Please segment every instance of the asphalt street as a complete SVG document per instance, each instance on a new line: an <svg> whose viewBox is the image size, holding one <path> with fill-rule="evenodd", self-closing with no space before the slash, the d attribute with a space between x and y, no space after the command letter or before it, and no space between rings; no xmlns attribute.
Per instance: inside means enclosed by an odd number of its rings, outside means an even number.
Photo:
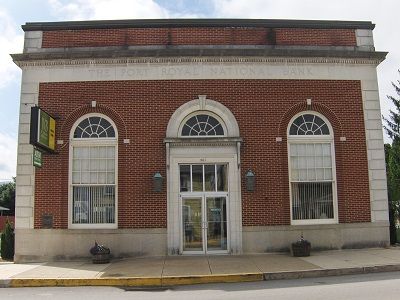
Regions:
<svg viewBox="0 0 400 300"><path fill-rule="evenodd" d="M322 299L327 300L350 299L375 300L400 299L400 272L347 276L311 278L307 279L267 281L250 283L210 284L151 289L104 287L64 287L42 288L0 288L0 299L69 299L82 299L89 300L94 299L98 300L103 299L135 299L164 300L188 299L192 300L221 299L230 299L241 300L245 299L302 300Z"/></svg>

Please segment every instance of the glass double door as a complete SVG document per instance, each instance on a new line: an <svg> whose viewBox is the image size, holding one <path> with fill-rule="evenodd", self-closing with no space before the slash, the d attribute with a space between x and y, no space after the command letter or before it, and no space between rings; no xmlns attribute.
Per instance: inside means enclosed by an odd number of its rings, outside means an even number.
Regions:
<svg viewBox="0 0 400 300"><path fill-rule="evenodd" d="M205 194L199 195L181 196L182 200L182 237L183 253L203 254L211 252L227 252L228 248L227 237L227 199L226 195L210 195Z"/></svg>

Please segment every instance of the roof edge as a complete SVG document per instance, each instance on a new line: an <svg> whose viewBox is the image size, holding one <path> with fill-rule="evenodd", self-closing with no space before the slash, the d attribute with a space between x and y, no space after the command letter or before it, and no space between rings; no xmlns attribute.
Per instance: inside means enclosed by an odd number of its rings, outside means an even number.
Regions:
<svg viewBox="0 0 400 300"><path fill-rule="evenodd" d="M328 20L310 20L280 19L127 19L123 20L104 20L82 21L48 22L28 22L20 27L25 31L43 31L66 30L99 29L104 29L108 28L112 29L119 28L139 27L143 28L178 27L264 27L287 28L308 28L331 29L374 29L375 25L369 21L350 21Z"/></svg>

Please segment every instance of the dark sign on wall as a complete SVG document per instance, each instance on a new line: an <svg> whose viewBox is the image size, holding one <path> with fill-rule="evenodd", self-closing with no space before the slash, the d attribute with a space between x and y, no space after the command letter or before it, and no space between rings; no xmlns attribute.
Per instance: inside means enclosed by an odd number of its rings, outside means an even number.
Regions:
<svg viewBox="0 0 400 300"><path fill-rule="evenodd" d="M30 139L30 143L44 150L52 152L55 150L55 131L56 123L54 118L44 111L38 107L31 107L31 118Z"/></svg>

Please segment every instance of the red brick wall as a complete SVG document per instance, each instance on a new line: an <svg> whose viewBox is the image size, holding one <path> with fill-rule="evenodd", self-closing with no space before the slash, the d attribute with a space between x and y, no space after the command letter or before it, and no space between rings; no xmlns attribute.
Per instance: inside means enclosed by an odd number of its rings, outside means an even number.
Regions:
<svg viewBox="0 0 400 300"><path fill-rule="evenodd" d="M165 183L162 194L152 192L152 175L158 170L166 178L165 147L163 141L169 118L178 107L201 94L228 106L237 119L244 142L242 150L242 182L243 226L290 225L286 132L287 121L296 113L305 109L306 98L313 98L313 109L324 114L332 123L335 133L339 210L339 218L341 223L370 221L370 205L366 149L360 81L299 80L176 80L150 81L122 81L58 83L40 83L39 105L48 112L59 117L57 125L57 138L67 143L71 126L82 114L95 111L101 112L109 116L116 122L119 133L119 177L119 228L144 228L167 227L167 194ZM55 228L66 228L68 219L68 143L57 149L58 155L44 155L44 168L36 170L35 203L35 227L40 228L42 214L53 213ZM249 168L256 173L256 191L247 193L244 184L244 175ZM98 107L94 109L90 107L91 100L97 100ZM340 136L347 136L347 142L339 142ZM276 142L277 135L283 137L283 143ZM130 138L130 144L123 144L123 138Z"/></svg>
<svg viewBox="0 0 400 300"><path fill-rule="evenodd" d="M42 48L77 47L114 46L139 45L265 45L272 44L268 36L271 29L260 27L243 27L239 28L229 27L190 27L186 28L140 28L106 29L70 30L48 31L43 31ZM288 28L276 28L275 31L277 45L308 45L331 46L356 46L355 30L351 29L310 29Z"/></svg>
<svg viewBox="0 0 400 300"><path fill-rule="evenodd" d="M14 227L15 221L15 216L0 216L0 233L4 230L6 222L7 222L7 219L11 224L12 222L12 227Z"/></svg>

